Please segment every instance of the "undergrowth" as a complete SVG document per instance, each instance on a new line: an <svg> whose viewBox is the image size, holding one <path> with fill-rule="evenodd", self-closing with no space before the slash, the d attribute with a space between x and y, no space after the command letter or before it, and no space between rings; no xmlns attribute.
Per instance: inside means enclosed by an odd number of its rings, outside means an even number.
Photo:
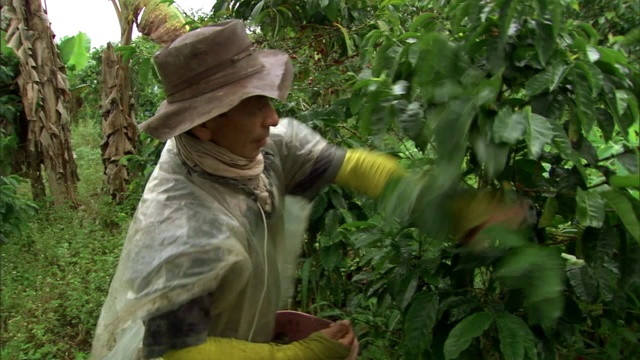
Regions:
<svg viewBox="0 0 640 360"><path fill-rule="evenodd" d="M81 180L78 189L79 207L51 208L40 203L40 210L31 220L27 229L21 236L11 239L0 248L2 289L1 326L0 344L2 348L0 355L1 359L81 359L88 358L95 326L115 268L130 215L123 210L113 207L100 192L102 177L102 164L100 160L100 130L97 123L85 122L77 125L73 130L73 142Z"/></svg>

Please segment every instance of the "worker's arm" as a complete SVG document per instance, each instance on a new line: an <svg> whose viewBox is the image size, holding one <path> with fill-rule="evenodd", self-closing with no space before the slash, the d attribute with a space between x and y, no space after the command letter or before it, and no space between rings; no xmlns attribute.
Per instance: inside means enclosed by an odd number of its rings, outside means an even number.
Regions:
<svg viewBox="0 0 640 360"><path fill-rule="evenodd" d="M349 348L336 341L330 339L321 332L316 332L307 338L287 345L252 343L240 340L228 338L210 338L203 344L169 352L163 356L163 360L211 360L224 358L226 360L242 360L246 359L265 360L343 360L349 355Z"/></svg>
<svg viewBox="0 0 640 360"><path fill-rule="evenodd" d="M338 185L350 188L373 198L377 198L382 192L385 186L390 179L406 174L406 170L399 164L397 159L389 155L362 149L348 149L342 164L334 181Z"/></svg>

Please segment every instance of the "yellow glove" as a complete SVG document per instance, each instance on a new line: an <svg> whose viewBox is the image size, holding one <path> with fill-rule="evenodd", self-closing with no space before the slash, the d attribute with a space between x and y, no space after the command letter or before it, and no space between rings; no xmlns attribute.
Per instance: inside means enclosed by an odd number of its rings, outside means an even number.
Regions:
<svg viewBox="0 0 640 360"><path fill-rule="evenodd" d="M307 338L287 345L281 345L270 343L253 343L241 340L229 338L210 338L204 343L200 345L178 350L172 350L163 356L163 360L211 360L215 359L236 360L252 359L257 360L343 360L347 358L350 349L342 344L329 338L320 332L315 332Z"/></svg>
<svg viewBox="0 0 640 360"><path fill-rule="evenodd" d="M378 197L382 192L388 180L393 177L405 175L406 171L398 162L395 158L389 155L362 149L348 149L341 167L334 182L338 185L348 187L373 198Z"/></svg>

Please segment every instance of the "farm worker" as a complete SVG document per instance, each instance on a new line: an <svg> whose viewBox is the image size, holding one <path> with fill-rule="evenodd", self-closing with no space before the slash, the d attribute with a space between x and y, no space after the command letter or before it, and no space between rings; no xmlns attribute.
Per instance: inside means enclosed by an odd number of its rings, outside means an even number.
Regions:
<svg viewBox="0 0 640 360"><path fill-rule="evenodd" d="M272 50L255 50L241 21L232 20L201 28L183 35L153 57L167 96L155 115L140 125L143 131L166 143L158 163L148 182L129 229L116 272L100 316L93 345L93 359L114 359L121 360L147 358L180 359L346 359L355 340L349 322L342 321L303 340L281 345L272 344L276 311L282 308L291 290L297 257L303 238L311 201L327 184L334 183L349 187L373 197L379 195L389 179L404 173L403 168L390 156L363 150L348 150L332 145L308 127L293 119L279 119L269 99L285 100L292 84L293 68L287 54Z"/></svg>

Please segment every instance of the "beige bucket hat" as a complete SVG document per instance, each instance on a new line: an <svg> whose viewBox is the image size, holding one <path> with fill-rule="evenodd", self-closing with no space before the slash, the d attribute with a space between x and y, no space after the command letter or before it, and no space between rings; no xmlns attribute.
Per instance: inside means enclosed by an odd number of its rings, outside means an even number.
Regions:
<svg viewBox="0 0 640 360"><path fill-rule="evenodd" d="M274 50L255 50L242 21L230 20L201 28L185 34L175 40L172 44L155 54L153 59L165 90L166 100L162 102L154 116L140 124L140 129L157 139L165 141L213 118L229 110L246 98L257 95L262 95L284 101L289 93L293 77L293 67L287 54Z"/></svg>

